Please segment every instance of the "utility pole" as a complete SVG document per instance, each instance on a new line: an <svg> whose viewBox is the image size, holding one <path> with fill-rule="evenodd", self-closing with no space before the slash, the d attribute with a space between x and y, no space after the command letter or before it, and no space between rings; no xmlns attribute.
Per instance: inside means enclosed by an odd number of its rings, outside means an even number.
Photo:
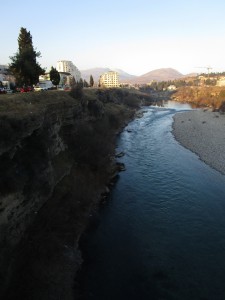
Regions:
<svg viewBox="0 0 225 300"><path fill-rule="evenodd" d="M210 70L212 70L212 67L211 66L207 66L205 67L197 67L195 68L200 68L207 69L208 77L209 77Z"/></svg>

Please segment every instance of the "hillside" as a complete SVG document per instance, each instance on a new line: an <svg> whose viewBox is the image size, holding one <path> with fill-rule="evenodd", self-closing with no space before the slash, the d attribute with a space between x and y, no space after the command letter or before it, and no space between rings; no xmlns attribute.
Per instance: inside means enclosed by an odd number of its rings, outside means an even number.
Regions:
<svg viewBox="0 0 225 300"><path fill-rule="evenodd" d="M155 81L165 81L178 79L183 77L184 75L176 70L171 68L160 68L162 69L157 69L149 72L129 81L131 83L141 84L145 84L149 83L154 80Z"/></svg>
<svg viewBox="0 0 225 300"><path fill-rule="evenodd" d="M210 107L215 110L219 109L220 110L224 111L225 109L225 91L224 87L212 86L197 86L199 87L185 86L187 87L182 87L177 90L173 95L172 98L177 101L182 102L188 102L192 103L197 107Z"/></svg>

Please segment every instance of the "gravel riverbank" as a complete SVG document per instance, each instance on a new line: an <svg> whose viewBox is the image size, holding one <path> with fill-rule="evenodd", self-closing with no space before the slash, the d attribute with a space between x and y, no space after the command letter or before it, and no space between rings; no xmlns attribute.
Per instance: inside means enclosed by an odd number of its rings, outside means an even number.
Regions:
<svg viewBox="0 0 225 300"><path fill-rule="evenodd" d="M173 133L177 141L182 145L198 155L200 158L202 160L209 165L223 174L225 174L225 115L218 112L213 112L205 110L194 110L189 112L178 113L174 116L173 129Z"/></svg>

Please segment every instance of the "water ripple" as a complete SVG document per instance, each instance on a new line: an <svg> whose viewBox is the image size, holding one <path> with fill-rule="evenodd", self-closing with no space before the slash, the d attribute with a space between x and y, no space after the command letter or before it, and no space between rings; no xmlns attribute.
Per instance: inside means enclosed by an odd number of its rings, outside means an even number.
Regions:
<svg viewBox="0 0 225 300"><path fill-rule="evenodd" d="M225 299L225 262L224 258L225 244L225 177L209 167L199 160L197 156L184 148L175 141L171 133L172 117L176 110L189 109L173 103L171 108L166 107L162 108L154 107L144 108L145 112L143 117L130 123L118 140L118 149L127 153L119 160L126 164L126 172L121 173L117 184L112 193L112 199L102 211L100 224L94 233L89 236L86 242L86 249L87 257L85 257L87 271L82 278L85 289L82 299L114 300L127 299L140 299L193 300L206 299L221 300ZM90 257L92 264L88 264Z"/></svg>

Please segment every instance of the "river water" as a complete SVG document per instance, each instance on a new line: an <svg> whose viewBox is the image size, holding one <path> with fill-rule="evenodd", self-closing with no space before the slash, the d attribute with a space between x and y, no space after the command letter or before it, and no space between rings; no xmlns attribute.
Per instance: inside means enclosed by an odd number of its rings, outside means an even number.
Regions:
<svg viewBox="0 0 225 300"><path fill-rule="evenodd" d="M118 152L124 151L126 155L118 160L126 164L126 171L121 173L109 200L100 210L99 214L93 217L91 227L84 237L81 244L84 260L83 268L79 277L80 287L80 299L109 300L138 300L142 299L173 300L225 300L225 177L205 164L193 153L181 146L174 138L172 134L172 122L174 114L191 108L187 105L169 102L163 107L153 107L145 108L143 117L135 120L128 125L118 139Z"/></svg>

